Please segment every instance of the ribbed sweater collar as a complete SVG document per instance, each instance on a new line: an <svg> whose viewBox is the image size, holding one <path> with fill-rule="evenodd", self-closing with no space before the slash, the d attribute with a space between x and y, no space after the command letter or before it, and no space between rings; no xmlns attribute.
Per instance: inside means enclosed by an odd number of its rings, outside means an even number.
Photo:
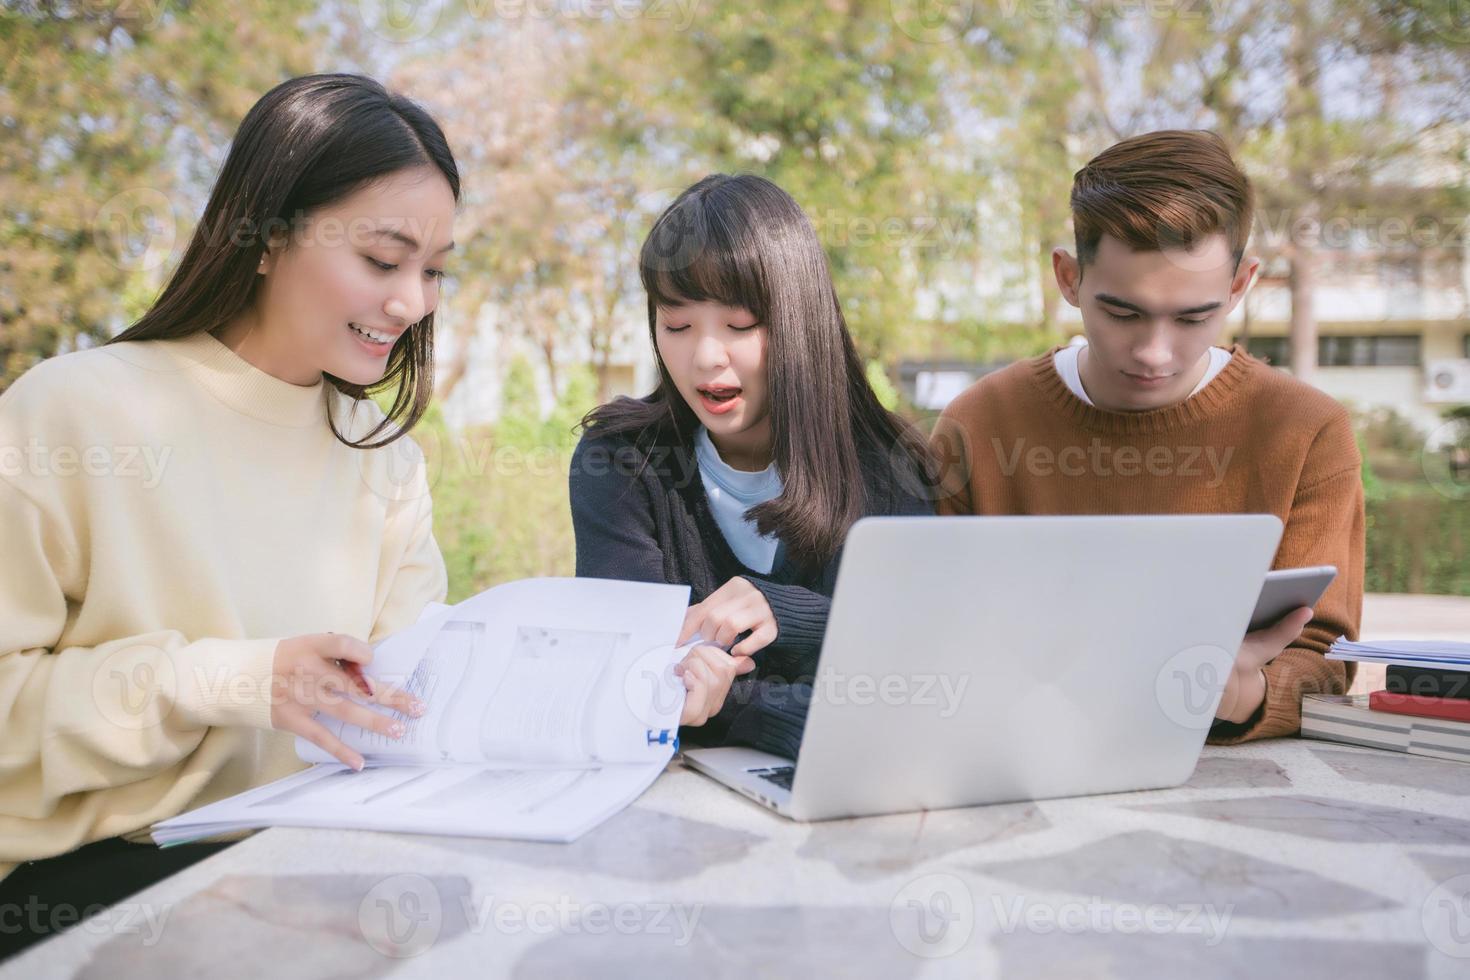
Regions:
<svg viewBox="0 0 1470 980"><path fill-rule="evenodd" d="M1121 412L1102 409L1084 402L1072 392L1054 368L1052 358L1059 347L1032 359L1029 365L1029 380L1043 399L1055 407L1066 419L1087 430L1122 436L1159 434L1201 423L1219 415L1240 399L1242 394L1255 382L1253 361L1239 344L1231 348L1231 359L1214 379L1197 393L1175 405L1141 412Z"/></svg>
<svg viewBox="0 0 1470 980"><path fill-rule="evenodd" d="M183 364L189 375L218 400L245 415L278 426L300 428L325 422L326 397L329 387L324 378L309 386L297 385L278 378L252 365L205 330L185 337L161 342L170 354Z"/></svg>

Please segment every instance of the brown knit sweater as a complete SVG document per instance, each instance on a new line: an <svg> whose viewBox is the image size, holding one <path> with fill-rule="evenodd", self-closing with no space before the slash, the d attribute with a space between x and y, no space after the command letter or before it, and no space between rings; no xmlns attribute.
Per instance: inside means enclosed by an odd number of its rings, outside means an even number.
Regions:
<svg viewBox="0 0 1470 980"><path fill-rule="evenodd" d="M1180 404L1141 413L1111 412L1091 406L1074 395L1052 366L1052 352L1017 363L981 379L949 404L936 426L932 443L944 469L940 514L1027 515L1074 514L1272 513L1285 525L1273 569L1333 564L1339 572L1299 639L1265 667L1267 694L1261 709L1242 725L1216 721L1209 741L1222 744L1298 733L1303 693L1343 693L1352 680L1354 665L1325 660L1323 654L1338 636L1358 637L1364 576L1364 507L1360 456L1347 411L1329 396L1251 357L1237 345L1228 364L1205 388Z"/></svg>

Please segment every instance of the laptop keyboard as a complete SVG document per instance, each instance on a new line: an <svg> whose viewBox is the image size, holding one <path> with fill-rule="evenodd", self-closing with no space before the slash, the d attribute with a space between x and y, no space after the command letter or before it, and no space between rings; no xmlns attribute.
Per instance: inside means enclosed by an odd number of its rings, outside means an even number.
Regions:
<svg viewBox="0 0 1470 980"><path fill-rule="evenodd" d="M794 766L778 766L780 767L748 769L747 772L769 781L778 786L789 791L792 787L794 772Z"/></svg>

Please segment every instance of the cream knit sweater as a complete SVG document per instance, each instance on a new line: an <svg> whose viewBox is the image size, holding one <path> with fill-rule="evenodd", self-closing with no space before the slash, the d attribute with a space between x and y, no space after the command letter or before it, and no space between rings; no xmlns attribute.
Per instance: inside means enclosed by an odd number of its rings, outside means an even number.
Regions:
<svg viewBox="0 0 1470 980"><path fill-rule="evenodd" d="M279 639L330 630L372 641L413 622L427 603L445 598L447 574L432 532L428 476L419 448L406 437L380 450L361 451L341 444L327 428L327 401L339 428L356 438L383 417L369 400L354 404L327 384L295 386L258 370L205 332L180 340L124 343L58 356L31 369L0 396L0 878L21 861L58 854L100 838L143 834L151 823L300 769L291 735L270 730L270 673Z"/></svg>

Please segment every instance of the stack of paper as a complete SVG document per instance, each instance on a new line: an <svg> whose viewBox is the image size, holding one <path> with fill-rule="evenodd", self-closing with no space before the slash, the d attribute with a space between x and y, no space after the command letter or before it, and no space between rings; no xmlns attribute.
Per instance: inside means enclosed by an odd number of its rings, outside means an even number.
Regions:
<svg viewBox="0 0 1470 980"><path fill-rule="evenodd" d="M1407 666L1438 667L1453 670L1470 671L1470 642L1436 641L1394 641L1354 642L1339 638L1325 655L1330 660L1369 662Z"/></svg>
<svg viewBox="0 0 1470 980"><path fill-rule="evenodd" d="M406 689L424 702L428 711L419 719L401 716L407 735L394 740L324 716L318 719L365 758L366 769L356 773L305 739L296 742L299 757L317 764L300 773L154 825L153 838L164 845L237 830L273 826L364 829L414 833L570 841L631 803L663 770L675 750L685 686L671 671L685 648L674 648L688 606L688 587L591 579L537 579L508 583L426 617L377 645L367 675Z"/></svg>

